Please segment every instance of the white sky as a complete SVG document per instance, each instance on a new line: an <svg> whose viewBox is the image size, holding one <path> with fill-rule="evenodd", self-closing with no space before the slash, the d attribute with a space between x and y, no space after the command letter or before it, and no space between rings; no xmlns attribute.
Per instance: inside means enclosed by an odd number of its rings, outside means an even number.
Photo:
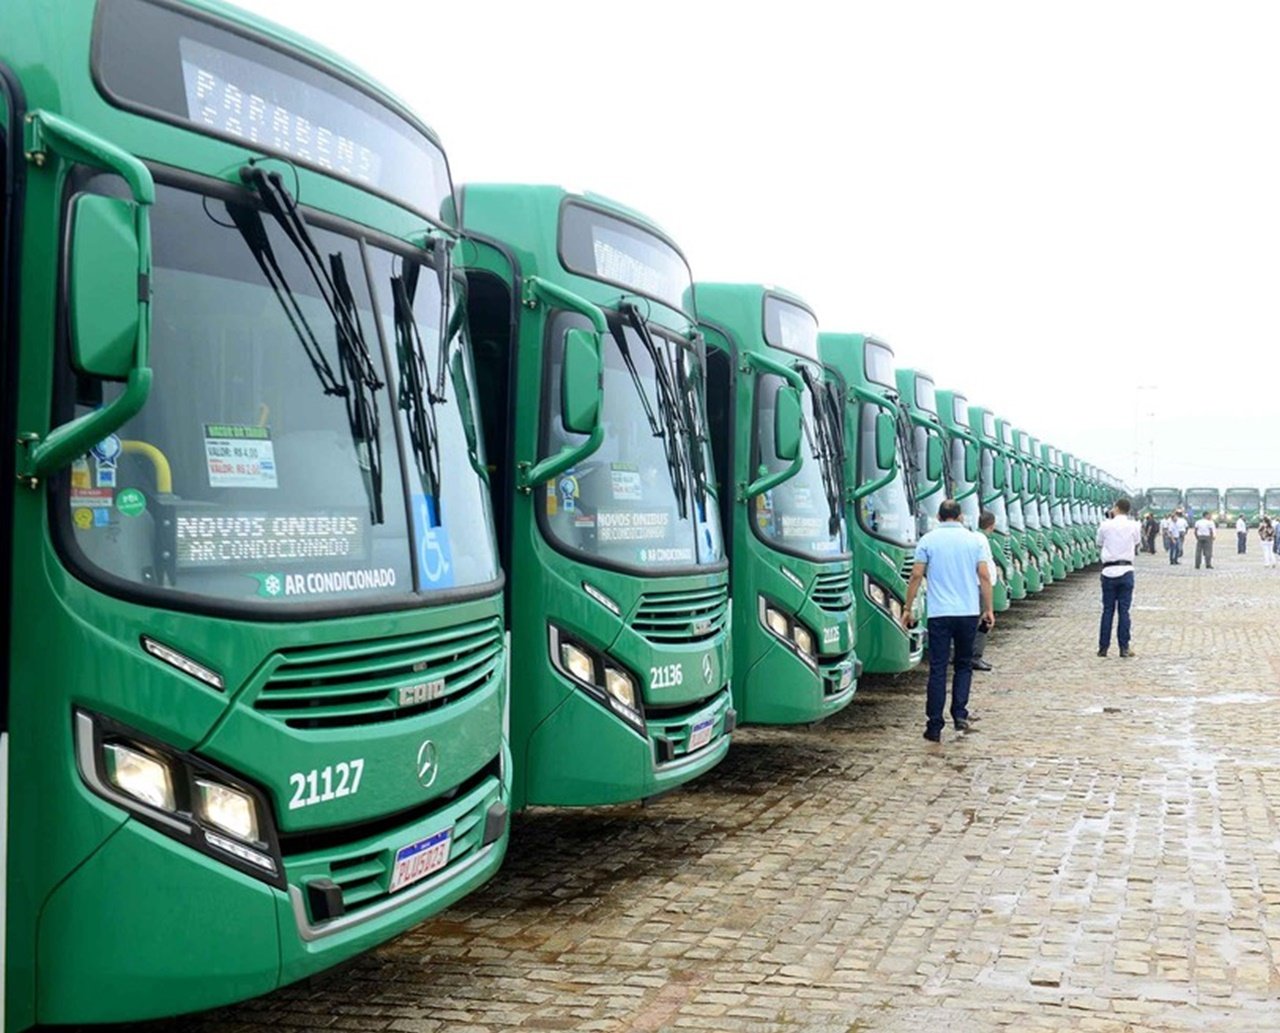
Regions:
<svg viewBox="0 0 1280 1033"><path fill-rule="evenodd" d="M682 245L697 279L775 282L806 297L825 329L873 332L894 346L899 360L1133 484L1280 485L1280 436L1267 420L1280 387L1280 147L1276 130L1280 83L1280 6L1266 3L1074 2L711 3L694 0L405 3L397 0L241 0L243 5L332 48L389 86L441 134L457 181L554 182L607 194L650 215Z"/></svg>

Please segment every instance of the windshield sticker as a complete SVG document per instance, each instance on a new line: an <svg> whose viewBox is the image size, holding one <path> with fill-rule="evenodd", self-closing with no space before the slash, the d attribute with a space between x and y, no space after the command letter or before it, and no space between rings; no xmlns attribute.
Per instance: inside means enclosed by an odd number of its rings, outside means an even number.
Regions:
<svg viewBox="0 0 1280 1033"><path fill-rule="evenodd" d="M640 563L678 563L691 564L694 560L693 550L688 548L641 548L638 553Z"/></svg>
<svg viewBox="0 0 1280 1033"><path fill-rule="evenodd" d="M567 474L561 477L557 485L557 491L562 509L567 513L574 512L576 508L576 501L580 494L579 482L575 476Z"/></svg>
<svg viewBox="0 0 1280 1033"><path fill-rule="evenodd" d="M597 518L597 537L599 542L621 542L662 541L667 537L670 523L670 514L665 511L643 512L615 511L600 511Z"/></svg>
<svg viewBox="0 0 1280 1033"><path fill-rule="evenodd" d="M788 539L811 539L815 541L828 538L828 528L827 521L820 517L800 516L784 513L781 517L781 537Z"/></svg>
<svg viewBox="0 0 1280 1033"><path fill-rule="evenodd" d="M123 450L120 438L116 434L111 434L92 448L91 452L96 462L96 486L100 488L114 488L116 484L116 472L119 458Z"/></svg>
<svg viewBox="0 0 1280 1033"><path fill-rule="evenodd" d="M251 513L217 516L181 510L175 514L175 557L178 570L248 563L261 564L264 560L287 561L338 559L364 560L367 554L364 522L359 515L329 512L317 514L278 515Z"/></svg>
<svg viewBox="0 0 1280 1033"><path fill-rule="evenodd" d="M210 487L278 488L271 430L265 427L224 424L204 424L204 442Z"/></svg>
<svg viewBox="0 0 1280 1033"><path fill-rule="evenodd" d="M91 487L91 471L87 458L81 457L73 461L71 468L71 489L87 489Z"/></svg>
<svg viewBox="0 0 1280 1033"><path fill-rule="evenodd" d="M132 517L140 515L146 510L146 499L143 493L136 489L126 489L116 496L116 507L123 515Z"/></svg>
<svg viewBox="0 0 1280 1033"><path fill-rule="evenodd" d="M81 530L89 530L93 525L94 519L94 515L93 511L87 508L78 508L73 511L73 520L77 528Z"/></svg>
<svg viewBox="0 0 1280 1033"><path fill-rule="evenodd" d="M579 510L575 512L573 523L575 528L586 529L594 528L596 523L595 517Z"/></svg>
<svg viewBox="0 0 1280 1033"><path fill-rule="evenodd" d="M794 487L791 492L791 497L792 505L796 508L810 510L814 508L812 493L810 489L806 487Z"/></svg>
<svg viewBox="0 0 1280 1033"><path fill-rule="evenodd" d="M395 588L398 575L393 567L304 573L256 572L246 575L258 581L257 595L269 599L316 595L327 595L371 591Z"/></svg>
<svg viewBox="0 0 1280 1033"><path fill-rule="evenodd" d="M92 509L110 509L115 503L115 492L108 488L82 488L72 487L71 492L71 506Z"/></svg>
<svg viewBox="0 0 1280 1033"><path fill-rule="evenodd" d="M757 526L763 533L772 533L774 522L773 491L767 491L756 497L756 518Z"/></svg>
<svg viewBox="0 0 1280 1033"><path fill-rule="evenodd" d="M612 497L614 501L642 501L642 481L640 472L636 467L625 464L616 464L611 464L611 481Z"/></svg>
<svg viewBox="0 0 1280 1033"><path fill-rule="evenodd" d="M417 560L417 590L422 591L437 590L451 587L455 584L449 535L437 516L436 499L424 494L414 494L413 499L414 527L414 538Z"/></svg>

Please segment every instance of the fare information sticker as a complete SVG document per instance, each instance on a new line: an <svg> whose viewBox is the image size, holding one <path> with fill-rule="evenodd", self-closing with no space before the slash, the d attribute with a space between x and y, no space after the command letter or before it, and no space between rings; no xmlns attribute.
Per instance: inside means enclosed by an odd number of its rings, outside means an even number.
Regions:
<svg viewBox="0 0 1280 1033"><path fill-rule="evenodd" d="M265 427L223 424L204 424L204 440L209 483L211 487L274 488L278 487L275 461L270 429Z"/></svg>
<svg viewBox="0 0 1280 1033"><path fill-rule="evenodd" d="M451 827L401 848L397 852L389 892L393 893L427 877L447 865L451 843Z"/></svg>

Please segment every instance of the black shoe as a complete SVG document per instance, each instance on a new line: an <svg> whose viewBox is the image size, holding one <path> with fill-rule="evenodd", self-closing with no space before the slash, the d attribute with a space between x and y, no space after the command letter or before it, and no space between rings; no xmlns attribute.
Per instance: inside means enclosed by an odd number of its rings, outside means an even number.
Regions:
<svg viewBox="0 0 1280 1033"><path fill-rule="evenodd" d="M991 664L982 659L974 659L971 665L973 670L978 671L985 671L989 672L993 669Z"/></svg>
<svg viewBox="0 0 1280 1033"><path fill-rule="evenodd" d="M941 743L941 733L940 731L932 733L926 730L923 734L923 738L928 741L934 743Z"/></svg>
<svg viewBox="0 0 1280 1033"><path fill-rule="evenodd" d="M961 719L955 721L954 724L956 731L964 733L968 733L974 730L969 719Z"/></svg>
<svg viewBox="0 0 1280 1033"><path fill-rule="evenodd" d="M1127 648L1120 648L1120 657L1125 658L1130 658L1135 656L1135 654L1131 649Z"/></svg>
<svg viewBox="0 0 1280 1033"><path fill-rule="evenodd" d="M1108 650L1100 648L1098 651L1097 656L1105 658L1108 654Z"/></svg>

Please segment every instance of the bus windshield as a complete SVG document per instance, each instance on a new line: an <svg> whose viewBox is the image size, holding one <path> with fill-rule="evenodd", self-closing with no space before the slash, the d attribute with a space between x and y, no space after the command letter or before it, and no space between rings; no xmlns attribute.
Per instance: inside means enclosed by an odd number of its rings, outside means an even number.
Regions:
<svg viewBox="0 0 1280 1033"><path fill-rule="evenodd" d="M1190 489L1186 493L1186 506L1197 515L1207 514L1216 511L1219 505L1219 496L1215 490Z"/></svg>
<svg viewBox="0 0 1280 1033"><path fill-rule="evenodd" d="M1259 509L1259 492L1255 489L1228 489L1226 493L1226 509L1252 511Z"/></svg>
<svg viewBox="0 0 1280 1033"><path fill-rule="evenodd" d="M1014 530L1018 531L1022 531L1026 530L1026 526L1022 502L1020 497L1016 495L1011 495L1008 500L1008 518L1010 527Z"/></svg>
<svg viewBox="0 0 1280 1033"><path fill-rule="evenodd" d="M815 451L817 440L812 413L810 409L805 415L811 431L801 434L801 454L803 461L798 474L769 491L757 496L752 502L754 527L763 538L787 550L810 555L825 560L847 551L846 529L842 519L838 518L834 534L821 461ZM762 467L773 473L789 468L790 463L777 458L774 442L774 415L778 390L785 385L781 378L773 374L764 374L758 380L755 438L753 448L753 469Z"/></svg>
<svg viewBox="0 0 1280 1033"><path fill-rule="evenodd" d="M723 555L718 511L712 495L705 415L701 406L704 379L700 359L687 342L655 325L644 324L653 352L637 326L618 322L603 339L604 376L601 418L605 432L600 449L538 489L538 506L545 531L554 542L590 560L639 569L677 568L719 563ZM544 392L542 455L551 455L586 438L565 429L561 421L560 384L567 330L588 325L582 316L561 311L552 322ZM669 407L688 398L698 440L691 445L682 429L682 415ZM688 391L673 399L666 388L679 382L689 385Z"/></svg>
<svg viewBox="0 0 1280 1033"><path fill-rule="evenodd" d="M936 486L926 478L927 470L928 448L931 435L927 429L921 426L908 424L912 445L912 474L914 478L917 537L937 527L937 510L944 496L945 483ZM917 390L919 384L927 381L917 380ZM924 493L931 488L935 489L928 494Z"/></svg>
<svg viewBox="0 0 1280 1033"><path fill-rule="evenodd" d="M365 246L353 236L311 227L310 236L334 275L329 291L313 278L292 238L243 191L209 196L160 184L151 220L154 253L150 397L140 413L71 466L65 511L76 557L123 588L150 593L275 606L324 603L349 608L358 600L490 583L499 575L489 507L475 468L482 465L478 443L469 442L459 410L474 398L468 361L455 355L447 401L436 405L410 390L400 362L386 362L379 325L392 310L390 267L413 282L422 363L435 369L440 347L441 287L435 268L375 251L375 283L366 277ZM398 452L396 424L411 406L432 408L438 437L430 449L430 477L406 476L404 469L421 465ZM120 386L82 380L76 384L76 413L112 400ZM333 313L336 305L350 329L342 334Z"/></svg>
<svg viewBox="0 0 1280 1033"><path fill-rule="evenodd" d="M949 444L948 490L951 497L959 500L962 512L962 519L966 526L973 530L977 530L981 509L981 503L977 492L973 490L974 482L965 478L965 465L966 443L962 438L953 438Z"/></svg>
<svg viewBox="0 0 1280 1033"><path fill-rule="evenodd" d="M1264 497L1266 509L1269 513L1280 509L1280 489L1267 489Z"/></svg>
<svg viewBox="0 0 1280 1033"><path fill-rule="evenodd" d="M1148 493L1149 504L1155 512L1166 514L1181 505L1181 493L1175 490L1165 489L1151 489Z"/></svg>
<svg viewBox="0 0 1280 1033"><path fill-rule="evenodd" d="M896 446L897 471L891 480L875 492L860 499L858 507L859 522L868 531L878 537L900 545L913 545L917 539L915 515L912 508L905 479L910 473L909 458L904 454L900 437ZM860 482L864 484L881 479L885 472L877 463L876 446L876 422L880 409L875 404L863 403L860 413L858 470Z"/></svg>

